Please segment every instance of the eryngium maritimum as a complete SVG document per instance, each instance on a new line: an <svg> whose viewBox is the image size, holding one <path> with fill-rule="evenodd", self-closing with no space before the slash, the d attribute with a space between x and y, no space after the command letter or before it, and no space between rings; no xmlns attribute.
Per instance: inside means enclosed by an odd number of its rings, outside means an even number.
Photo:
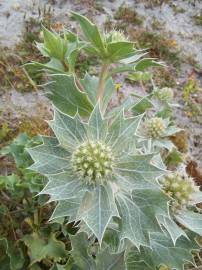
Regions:
<svg viewBox="0 0 202 270"><path fill-rule="evenodd" d="M80 221L80 230L89 231L95 235L100 243L101 243L105 231L114 217L119 217L121 226L120 231L123 238L127 238L137 246L150 244L149 232L161 230L157 217L160 215L166 216L168 213L168 198L154 180L165 172L161 166L155 164L156 157L153 153L144 155L142 150L137 148L135 135L143 115L140 115L135 117L125 118L122 110L112 120L104 119L100 111L99 104L97 104L94 109L87 123L82 122L78 114L73 118L55 109L54 119L49 123L56 137L43 137L44 144L28 150L30 154L35 162L31 167L31 169L47 176L48 180L47 184L40 193L50 195L50 201L59 201L51 219L68 216L68 222L76 221Z"/></svg>
<svg viewBox="0 0 202 270"><path fill-rule="evenodd" d="M146 130L147 136L155 139L161 138L164 134L165 130L165 125L162 118L158 117L154 117L150 119L149 119L146 124Z"/></svg>
<svg viewBox="0 0 202 270"><path fill-rule="evenodd" d="M155 95L156 93L157 98L161 101L165 101L168 102L172 100L174 95L173 92L173 90L171 88L165 87L164 88L156 90Z"/></svg>
<svg viewBox="0 0 202 270"><path fill-rule="evenodd" d="M192 202L192 198L194 194L197 190L197 188L192 178L187 176L183 176L177 173L172 173L164 178L162 181L162 187L165 192L173 199L172 203L172 207L174 211L179 210L185 208Z"/></svg>

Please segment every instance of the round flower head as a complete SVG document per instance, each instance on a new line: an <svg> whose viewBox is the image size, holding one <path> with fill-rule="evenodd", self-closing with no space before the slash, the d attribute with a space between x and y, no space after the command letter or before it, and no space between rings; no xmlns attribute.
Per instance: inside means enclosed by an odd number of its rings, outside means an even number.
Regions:
<svg viewBox="0 0 202 270"><path fill-rule="evenodd" d="M146 132L147 136L155 139L160 138L164 135L165 129L165 125L162 118L156 117L154 117L150 119L146 122Z"/></svg>
<svg viewBox="0 0 202 270"><path fill-rule="evenodd" d="M172 100L173 98L173 90L171 88L165 87L164 88L156 90L155 95L156 93L157 98L161 101L165 101L168 102Z"/></svg>
<svg viewBox="0 0 202 270"><path fill-rule="evenodd" d="M106 34L106 40L109 42L122 42L127 41L127 39L122 31L118 30L112 30L112 31Z"/></svg>
<svg viewBox="0 0 202 270"><path fill-rule="evenodd" d="M74 170L74 171L82 176L84 181L89 182L89 184L94 184L98 182L102 183L102 181L107 179L106 177L110 175L112 172L113 164L113 160L112 153L110 147L100 142L86 141L77 147L77 148L73 153L72 158L72 162Z"/></svg>
<svg viewBox="0 0 202 270"><path fill-rule="evenodd" d="M196 191L196 187L194 183L193 179L187 176L183 176L177 173L174 173L167 176L161 181L162 187L166 194L173 198L172 207L175 210L184 208L189 205L190 201L191 203L193 193Z"/></svg>

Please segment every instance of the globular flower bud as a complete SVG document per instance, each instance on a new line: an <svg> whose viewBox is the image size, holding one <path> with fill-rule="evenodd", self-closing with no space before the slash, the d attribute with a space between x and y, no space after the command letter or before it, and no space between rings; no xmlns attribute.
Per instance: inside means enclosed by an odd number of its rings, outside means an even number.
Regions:
<svg viewBox="0 0 202 270"><path fill-rule="evenodd" d="M186 207L191 202L193 193L196 191L196 187L194 183L193 179L187 176L183 176L177 173L173 173L165 177L161 180L162 187L166 194L173 198L172 206L173 210L178 210Z"/></svg>
<svg viewBox="0 0 202 270"><path fill-rule="evenodd" d="M101 182L106 180L106 177L112 174L113 166L113 158L112 153L110 147L100 142L98 142L86 141L78 147L72 156L72 165L75 172L82 176L84 180L90 184L94 184L97 182L101 183Z"/></svg>
<svg viewBox="0 0 202 270"><path fill-rule="evenodd" d="M127 39L122 31L114 30L112 31L107 34L106 35L106 40L109 42L118 42L127 41Z"/></svg>
<svg viewBox="0 0 202 270"><path fill-rule="evenodd" d="M155 138L155 139L160 138L162 137L165 131L165 125L162 118L156 117L149 119L146 124L146 133L148 137Z"/></svg>
<svg viewBox="0 0 202 270"><path fill-rule="evenodd" d="M165 87L164 88L156 90L155 94L157 98L161 101L165 101L168 102L172 100L174 95L173 92L173 90L171 88Z"/></svg>

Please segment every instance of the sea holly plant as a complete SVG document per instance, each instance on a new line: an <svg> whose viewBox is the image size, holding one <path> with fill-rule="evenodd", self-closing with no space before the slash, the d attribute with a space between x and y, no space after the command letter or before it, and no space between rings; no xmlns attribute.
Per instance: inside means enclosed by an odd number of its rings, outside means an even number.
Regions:
<svg viewBox="0 0 202 270"><path fill-rule="evenodd" d="M79 38L75 34L65 35L67 42L72 39L83 46L79 48L89 54L96 54L102 66L98 77L87 74L84 78L79 78L76 71L60 72L59 70L49 76L50 82L46 85L47 95L54 104L54 119L48 122L54 134L52 137L42 136L43 143L35 147L27 149L34 162L29 168L47 177L47 183L39 194L47 194L50 202L56 202L56 207L49 220L66 219L68 224L76 228L77 234L69 235L72 245L71 258L67 264L70 269L136 269L152 270L163 268L183 270L185 262L195 264L191 253L195 254L200 250L196 240L202 233L202 217L197 204L202 201L202 196L193 179L187 176L184 170L171 172L166 168L161 156L166 147L168 151L174 146L169 141L169 137L179 131L171 117L164 115L158 115L152 99L157 97L161 103L169 103L173 96L172 91L167 89L152 93L152 97L143 97L138 103L131 98L129 103L125 102L111 111L109 105L115 90L114 82L117 72L136 72L157 63L150 59L140 59L140 54L135 48L133 43L120 32L101 33L96 25L83 16L73 12L73 17L79 22L85 39ZM68 47L60 40L60 36L54 36L50 31L44 35L45 43L40 49L61 61ZM52 55L55 48L62 50L63 54Z"/></svg>

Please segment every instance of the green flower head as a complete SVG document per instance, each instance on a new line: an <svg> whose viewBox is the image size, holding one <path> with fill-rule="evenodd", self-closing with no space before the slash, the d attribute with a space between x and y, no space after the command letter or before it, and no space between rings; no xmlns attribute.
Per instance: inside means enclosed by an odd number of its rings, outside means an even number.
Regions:
<svg viewBox="0 0 202 270"><path fill-rule="evenodd" d="M159 117L154 117L150 119L149 119L146 124L146 132L148 136L149 137L154 138L156 138L154 139L159 138L163 137L163 136L165 132L166 127L165 126L163 119Z"/></svg>
<svg viewBox="0 0 202 270"><path fill-rule="evenodd" d="M74 152L72 156L72 163L75 173L77 173L82 176L82 179L86 182L90 184L102 183L106 180L108 176L112 175L113 171L113 161L114 159L110 147L106 145L106 144L99 141L86 141L78 146L76 150Z"/></svg>
<svg viewBox="0 0 202 270"><path fill-rule="evenodd" d="M105 37L108 43L109 42L123 42L128 41L127 37L125 36L123 31L117 30L112 30L112 31L106 34Z"/></svg>
<svg viewBox="0 0 202 270"><path fill-rule="evenodd" d="M164 178L162 181L162 186L164 191L173 199L172 204L173 211L174 210L178 210L184 208L185 208L191 203L193 196L197 190L197 188L192 178L187 176L183 176L178 173L172 173Z"/></svg>
<svg viewBox="0 0 202 270"><path fill-rule="evenodd" d="M172 89L168 87L165 87L161 89L157 89L155 92L156 97L161 101L165 101L168 102L172 100L174 95L173 92L173 90Z"/></svg>
<svg viewBox="0 0 202 270"><path fill-rule="evenodd" d="M57 110L55 112L54 118L49 124L56 137L43 137L44 143L34 148L27 149L35 162L31 167L31 169L47 176L48 180L47 184L40 193L50 195L50 201L59 201L51 219L68 216L68 222L79 221L81 226L80 230L89 231L95 235L100 243L106 229L115 217L121 219L121 234L123 239L128 238L137 246L150 244L149 233L152 230L160 230L160 226L156 217L161 214L166 216L168 211L167 206L168 199L157 183L155 183L155 179L165 173L165 169L155 163L156 158L153 153L148 154L144 154L141 149L136 149L136 139L135 135L143 116L141 115L135 117L125 118L122 110L112 119L104 119L100 111L99 104L97 104L94 109L90 117L88 122L83 122L77 114L73 117L67 115Z"/></svg>

